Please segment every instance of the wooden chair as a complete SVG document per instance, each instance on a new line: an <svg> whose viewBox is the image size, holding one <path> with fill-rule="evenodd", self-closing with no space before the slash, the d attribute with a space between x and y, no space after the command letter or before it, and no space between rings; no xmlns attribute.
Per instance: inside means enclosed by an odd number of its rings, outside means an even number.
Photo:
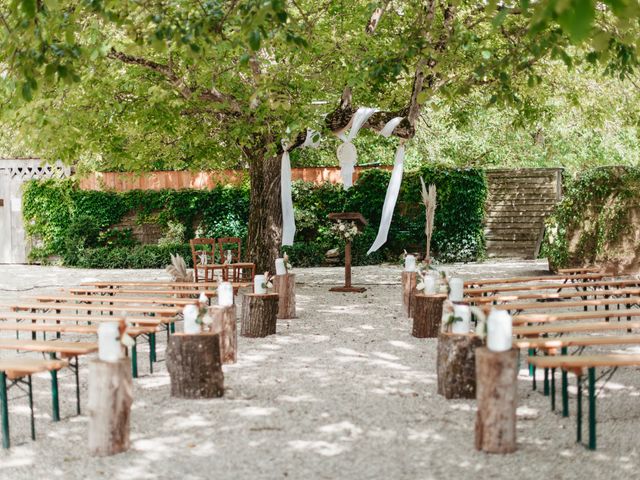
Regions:
<svg viewBox="0 0 640 480"><path fill-rule="evenodd" d="M229 269L231 272L231 279L227 270L225 279L223 280L235 282L248 281L253 281L255 274L255 264L251 263L243 263L241 260L241 246L242 240L237 237L223 237L218 239L218 248L223 262L227 260L226 256L229 251L231 254L231 260Z"/></svg>
<svg viewBox="0 0 640 480"><path fill-rule="evenodd" d="M222 269L224 277L224 268L220 265L216 263L216 246L217 242L215 238L196 238L190 240L190 243L194 268L194 278L195 282L204 282L213 281L215 269Z"/></svg>

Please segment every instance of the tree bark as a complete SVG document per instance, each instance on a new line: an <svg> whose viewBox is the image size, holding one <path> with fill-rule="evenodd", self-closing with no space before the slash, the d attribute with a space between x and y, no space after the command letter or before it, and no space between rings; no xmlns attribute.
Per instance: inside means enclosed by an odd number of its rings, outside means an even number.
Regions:
<svg viewBox="0 0 640 480"><path fill-rule="evenodd" d="M273 284L274 286L274 291L278 293L279 297L279 301L277 318L282 319L289 319L296 318L295 278L295 274L290 274L288 273L284 275L275 275Z"/></svg>
<svg viewBox="0 0 640 480"><path fill-rule="evenodd" d="M475 449L491 453L510 453L516 450L517 369L517 352L516 348L506 352L493 352L485 348L477 348L476 355L477 403L478 407L475 428Z"/></svg>
<svg viewBox="0 0 640 480"><path fill-rule="evenodd" d="M249 260L256 264L256 272L272 271L276 258L280 257L280 250L282 238L282 210L280 194L281 178L281 155L265 156L262 150L256 152L246 151L250 159L250 204L247 247Z"/></svg>
<svg viewBox="0 0 640 480"><path fill-rule="evenodd" d="M230 306L213 306L209 308L210 315L213 317L212 333L217 333L220 337L220 345L222 364L236 363L237 359L237 333L236 308L235 304Z"/></svg>
<svg viewBox="0 0 640 480"><path fill-rule="evenodd" d="M133 383L130 365L128 359L123 359L116 363L95 360L90 363L88 410L89 408L89 450L93 456L108 456L127 451L130 446L130 412L133 399Z"/></svg>
<svg viewBox="0 0 640 480"><path fill-rule="evenodd" d="M419 338L436 338L440 332L441 327L443 304L447 297L446 295L438 294L430 295L418 294L413 296L413 323L412 336Z"/></svg>
<svg viewBox="0 0 640 480"><path fill-rule="evenodd" d="M402 286L403 306L404 312L410 319L412 316L412 298L417 292L416 288L417 280L417 272L412 272L402 271Z"/></svg>
<svg viewBox="0 0 640 480"><path fill-rule="evenodd" d="M472 399L476 397L475 358L475 349L482 345L482 341L478 336L471 334L464 335L441 332L438 337L437 362L438 386L438 393L448 399L459 398Z"/></svg>
<svg viewBox="0 0 640 480"><path fill-rule="evenodd" d="M169 371L171 382L171 396L182 398L198 399L203 398L214 398L223 396L224 390L224 377L222 369L219 334L207 333L192 335L177 333L170 337L166 353L167 370Z"/></svg>
<svg viewBox="0 0 640 480"><path fill-rule="evenodd" d="M243 298L241 321L241 335L247 337L265 337L276 333L276 329L279 294L245 294Z"/></svg>

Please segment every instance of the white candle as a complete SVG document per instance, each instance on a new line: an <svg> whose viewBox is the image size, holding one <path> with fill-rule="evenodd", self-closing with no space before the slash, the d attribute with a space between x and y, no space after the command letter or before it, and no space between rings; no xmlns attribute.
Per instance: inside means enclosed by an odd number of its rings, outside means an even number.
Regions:
<svg viewBox="0 0 640 480"><path fill-rule="evenodd" d="M98 327L98 356L101 361L116 363L122 358L122 347L119 338L119 324L116 322L101 322Z"/></svg>
<svg viewBox="0 0 640 480"><path fill-rule="evenodd" d="M265 275L255 275L254 280L254 294L265 294L267 293L266 286L266 279Z"/></svg>
<svg viewBox="0 0 640 480"><path fill-rule="evenodd" d="M414 272L416 268L416 257L412 255L408 254L410 255L406 255L405 259L404 270L408 272Z"/></svg>
<svg viewBox="0 0 640 480"><path fill-rule="evenodd" d="M463 301L463 297L464 283L461 278L451 278L449 282L450 293L449 294L449 299L453 302L458 302Z"/></svg>
<svg viewBox="0 0 640 480"><path fill-rule="evenodd" d="M459 334L467 334L470 332L471 320L471 311L469 306L464 304L454 304L454 317L460 318L462 320L455 320L452 324L452 333Z"/></svg>
<svg viewBox="0 0 640 480"><path fill-rule="evenodd" d="M436 280L433 276L429 275L427 275L424 280L424 286L425 284L424 293L427 294L435 294L436 292Z"/></svg>
<svg viewBox="0 0 640 480"><path fill-rule="evenodd" d="M183 310L184 324L183 330L185 334L197 334L201 333L201 326L197 323L197 319L199 311L198 307L194 304L190 304L185 306Z"/></svg>
<svg viewBox="0 0 640 480"><path fill-rule="evenodd" d="M225 306L229 306L234 304L234 296L233 287L230 282L223 282L218 285L217 291L218 301L218 305Z"/></svg>
<svg viewBox="0 0 640 480"><path fill-rule="evenodd" d="M487 346L489 350L496 352L502 352L510 350L512 347L512 319L508 311L502 310L492 309L487 320Z"/></svg>
<svg viewBox="0 0 640 480"><path fill-rule="evenodd" d="M276 275L284 275L288 272L287 271L284 260L283 258L277 258L275 261Z"/></svg>

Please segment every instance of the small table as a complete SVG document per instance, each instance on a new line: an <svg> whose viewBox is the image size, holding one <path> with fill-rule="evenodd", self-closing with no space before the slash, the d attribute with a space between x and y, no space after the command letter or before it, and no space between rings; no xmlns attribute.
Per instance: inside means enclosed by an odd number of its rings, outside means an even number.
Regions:
<svg viewBox="0 0 640 480"><path fill-rule="evenodd" d="M335 292L360 293L366 291L366 288L360 287L353 287L351 281L351 264L352 260L351 249L351 241L347 241L345 245L345 285L341 287L334 287L329 290ZM359 230L362 230L368 223L361 213L354 212L344 212L340 213L330 213L328 216L329 219L335 221L352 221L355 223Z"/></svg>

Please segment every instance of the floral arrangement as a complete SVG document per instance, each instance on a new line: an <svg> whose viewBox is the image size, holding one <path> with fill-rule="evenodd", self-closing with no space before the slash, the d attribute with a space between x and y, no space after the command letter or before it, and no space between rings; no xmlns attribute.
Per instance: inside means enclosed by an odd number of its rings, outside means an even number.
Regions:
<svg viewBox="0 0 640 480"><path fill-rule="evenodd" d="M225 257L224 264L226 265L230 265L232 262L233 264L233 256L231 250L226 250L225 253Z"/></svg>
<svg viewBox="0 0 640 480"><path fill-rule="evenodd" d="M184 259L181 255L177 254L176 255L170 254L171 258L171 265L166 267L166 272L170 274L175 282L193 282L193 272L188 270Z"/></svg>
<svg viewBox="0 0 640 480"><path fill-rule="evenodd" d="M262 288L267 289L272 288L273 286L273 275L271 275L268 271L264 273L265 280L262 284Z"/></svg>
<svg viewBox="0 0 640 480"><path fill-rule="evenodd" d="M355 222L351 221L346 221L338 220L331 228L332 233L333 233L347 242L352 241L355 237L361 233L357 226Z"/></svg>
<svg viewBox="0 0 640 480"><path fill-rule="evenodd" d="M118 326L119 334L118 341L124 346L128 348L132 348L136 343L134 339L126 332L127 325L124 321L120 321Z"/></svg>
<svg viewBox="0 0 640 480"><path fill-rule="evenodd" d="M284 265L287 272L288 274L292 269L293 268L289 260L289 257L287 253L285 252L283 255Z"/></svg>

